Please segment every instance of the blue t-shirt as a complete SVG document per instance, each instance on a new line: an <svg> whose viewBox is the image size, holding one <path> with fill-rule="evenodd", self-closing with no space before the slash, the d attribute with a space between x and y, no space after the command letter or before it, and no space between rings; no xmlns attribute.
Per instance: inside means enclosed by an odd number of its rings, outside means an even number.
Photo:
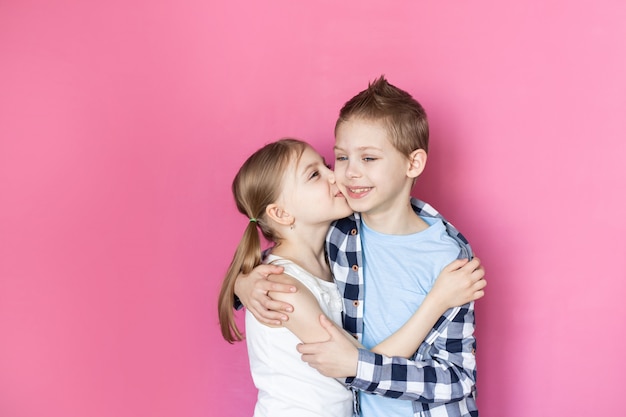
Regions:
<svg viewBox="0 0 626 417"><path fill-rule="evenodd" d="M441 220L421 217L430 225L427 229L418 233L407 235L390 235L379 233L371 229L363 221L361 238L363 250L365 290L364 301L364 322L363 345L369 349L381 342L401 327L416 311L432 287L441 270L458 257L460 248L456 241L447 234L446 229ZM413 416L412 402L393 399L361 392L360 397L362 417L395 416Z"/></svg>

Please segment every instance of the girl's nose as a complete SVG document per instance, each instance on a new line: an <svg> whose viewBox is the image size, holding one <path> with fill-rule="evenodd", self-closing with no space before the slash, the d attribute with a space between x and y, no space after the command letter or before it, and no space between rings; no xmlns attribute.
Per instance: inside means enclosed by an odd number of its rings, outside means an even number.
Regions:
<svg viewBox="0 0 626 417"><path fill-rule="evenodd" d="M333 171L331 171L329 175L328 179L331 184L335 184L336 183L336 179Z"/></svg>

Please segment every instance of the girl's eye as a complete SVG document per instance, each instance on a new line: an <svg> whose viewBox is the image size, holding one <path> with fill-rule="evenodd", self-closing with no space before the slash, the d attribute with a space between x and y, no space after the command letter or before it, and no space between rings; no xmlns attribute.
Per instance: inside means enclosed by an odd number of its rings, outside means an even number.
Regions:
<svg viewBox="0 0 626 417"><path fill-rule="evenodd" d="M317 171L312 172L311 176L310 174L310 179L312 179L319 176L319 174L320 176L319 171L315 170Z"/></svg>
<svg viewBox="0 0 626 417"><path fill-rule="evenodd" d="M343 156L337 156L336 159L336 161L346 161L347 159L347 157Z"/></svg>
<svg viewBox="0 0 626 417"><path fill-rule="evenodd" d="M367 162L375 161L378 158L368 157L363 157L363 160Z"/></svg>

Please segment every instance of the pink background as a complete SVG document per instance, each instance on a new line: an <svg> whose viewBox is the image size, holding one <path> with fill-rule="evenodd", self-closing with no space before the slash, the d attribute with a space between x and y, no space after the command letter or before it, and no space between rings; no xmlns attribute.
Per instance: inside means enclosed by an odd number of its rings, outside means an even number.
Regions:
<svg viewBox="0 0 626 417"><path fill-rule="evenodd" d="M621 0L590 1L315 1L175 1L37 2L7 0L0 3L0 411L1 417L117 416L250 416L255 401L244 344L228 345L219 336L215 301L220 281L246 223L233 204L229 183L246 156L266 142L289 135L308 140L330 157L334 122L340 106L380 73L418 98L428 110L432 128L431 159L415 194L432 203L468 236L488 269L488 296L478 303L479 403L482 417L623 415L626 274L621 263L625 256L626 56L626 4Z"/></svg>

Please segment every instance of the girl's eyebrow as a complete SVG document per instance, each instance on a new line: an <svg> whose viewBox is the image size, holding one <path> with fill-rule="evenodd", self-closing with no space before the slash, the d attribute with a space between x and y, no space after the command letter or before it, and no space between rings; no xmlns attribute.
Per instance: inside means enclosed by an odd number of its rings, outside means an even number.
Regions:
<svg viewBox="0 0 626 417"><path fill-rule="evenodd" d="M301 173L301 175L305 176L307 172L312 168L316 166L319 162L312 162L304 167Z"/></svg>

